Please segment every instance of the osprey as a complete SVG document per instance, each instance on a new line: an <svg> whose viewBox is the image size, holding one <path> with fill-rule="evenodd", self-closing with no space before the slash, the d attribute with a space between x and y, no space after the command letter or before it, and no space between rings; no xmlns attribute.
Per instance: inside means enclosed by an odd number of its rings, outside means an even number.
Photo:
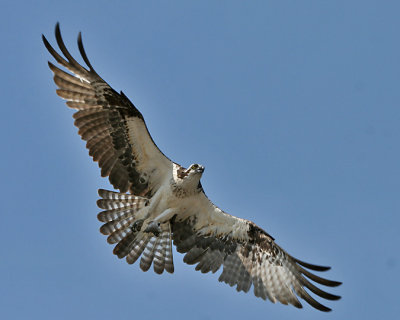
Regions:
<svg viewBox="0 0 400 320"><path fill-rule="evenodd" d="M235 287L237 291L248 292L253 284L255 296L275 302L292 305L298 308L302 307L298 297L303 299L316 309L323 311L331 310L314 299L304 288L325 299L336 300L341 297L323 291L308 280L330 287L339 286L340 282L325 279L306 270L325 271L331 268L306 263L293 257L275 243L274 238L254 223L228 214L213 204L204 193L200 180L204 170L203 166L195 164L185 168L166 157L156 146L147 129L143 116L124 94L116 92L98 75L87 58L79 32L78 41L79 50L87 67L83 67L71 55L63 43L58 22L54 33L63 58L42 35L44 45L57 62L73 74L67 73L49 62L49 66L53 73L58 95L66 101L67 106L78 111L73 116L81 138L85 141L91 157L98 163L103 177L107 177L117 192L99 189L100 200L96 203L103 211L98 214L98 218L103 224L99 231L106 235L108 243L115 244L114 254L132 264L140 257L140 268L146 272L153 263L154 271L159 274L174 271L172 248L172 241L179 253L185 253L184 262L193 265L203 273L215 272L224 266L219 280Z"/></svg>

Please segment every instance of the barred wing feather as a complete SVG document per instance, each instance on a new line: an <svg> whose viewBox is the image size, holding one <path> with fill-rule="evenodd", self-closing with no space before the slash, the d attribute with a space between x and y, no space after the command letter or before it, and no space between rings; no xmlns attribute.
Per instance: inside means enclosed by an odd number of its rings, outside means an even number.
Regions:
<svg viewBox="0 0 400 320"><path fill-rule="evenodd" d="M98 162L103 177L108 176L111 184L122 192L129 191L137 195L153 195L172 168L172 163L155 145L148 131L142 115L123 93L119 94L102 79L93 68L86 55L80 33L78 39L78 46L83 59L87 65L88 69L79 64L71 55L63 42L58 23L55 32L57 43L64 57L57 53L44 36L43 41L47 49L59 64L69 70L72 74L67 73L49 62L49 66L54 74L54 81L58 87L57 94L66 100L66 104L77 111L73 116L80 135L87 142L86 146L94 161Z"/></svg>
<svg viewBox="0 0 400 320"><path fill-rule="evenodd" d="M231 216L223 212L218 208L207 203L208 199L204 196L205 210L180 221L176 220L172 223L173 241L179 253L185 253L184 263L196 265L196 269L204 273L215 272L223 265L223 270L218 280L236 287L236 291L248 292L253 285L255 295L265 300L278 301L284 304L290 304L299 308L303 307L297 297L302 298L313 307L322 311L330 311L331 309L316 301L305 289L309 290L318 296L328 300L336 300L341 297L322 291L308 280L330 287L339 286L340 282L333 281L322 278L312 273L304 268L316 271L326 271L330 267L322 267L303 262L292 257L276 244L273 238L252 222Z"/></svg>

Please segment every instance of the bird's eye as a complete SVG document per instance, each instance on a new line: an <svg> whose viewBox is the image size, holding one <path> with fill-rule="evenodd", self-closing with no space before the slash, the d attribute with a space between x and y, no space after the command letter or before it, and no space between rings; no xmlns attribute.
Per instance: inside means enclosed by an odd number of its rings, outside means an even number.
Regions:
<svg viewBox="0 0 400 320"><path fill-rule="evenodd" d="M197 169L198 167L197 163L196 165L195 163L193 166L192 164L192 169Z"/></svg>

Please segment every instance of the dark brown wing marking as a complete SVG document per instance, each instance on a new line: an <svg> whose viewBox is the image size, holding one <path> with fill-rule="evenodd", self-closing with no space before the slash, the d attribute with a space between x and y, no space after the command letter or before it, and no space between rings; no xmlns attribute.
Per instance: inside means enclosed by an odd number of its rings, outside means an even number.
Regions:
<svg viewBox="0 0 400 320"><path fill-rule="evenodd" d="M89 150L89 154L99 165L103 177L108 176L111 184L122 192L128 191L137 195L150 195L154 193L167 173L172 167L171 161L163 155L154 143L149 134L142 115L139 111L121 91L120 95L106 83L95 71L88 59L82 43L81 33L78 37L78 47L83 59L89 70L82 66L71 56L62 39L58 22L55 33L58 46L65 58L57 53L44 36L43 41L47 49L58 63L70 71L72 75L60 69L49 61L49 66L54 74L54 81L59 88L56 94L67 100L66 104L72 108L78 110L74 115L75 123L83 140L87 142L86 146Z"/></svg>
<svg viewBox="0 0 400 320"><path fill-rule="evenodd" d="M182 222L172 221L173 240L178 252L185 253L184 262L191 264L196 264L196 269L204 273L217 271L223 264L223 271L218 280L236 287L237 291L248 292L253 284L255 295L265 300L269 299L273 302L279 301L284 304L291 304L298 308L303 307L296 296L299 296L315 308L322 311L330 311L331 309L319 303L306 292L304 288L323 298L330 300L337 300L341 297L323 291L308 281L305 277L325 286L334 287L340 285L340 282L328 280L315 275L303 268L319 271L324 271L330 268L312 265L293 258L277 245L267 233L253 223L248 221L243 222L248 224L248 241L235 240L229 233L224 236L216 236L212 233L204 235L194 228L195 220L191 218Z"/></svg>

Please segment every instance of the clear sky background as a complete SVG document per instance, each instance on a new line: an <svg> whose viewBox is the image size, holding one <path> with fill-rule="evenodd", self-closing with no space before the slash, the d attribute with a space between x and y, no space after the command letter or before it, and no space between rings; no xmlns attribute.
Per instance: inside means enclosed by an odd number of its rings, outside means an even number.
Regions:
<svg viewBox="0 0 400 320"><path fill-rule="evenodd" d="M97 1L2 1L0 5L1 110L0 127L2 146L0 161L2 206L0 276L0 311L2 319L379 319L394 319L400 312L398 292L399 285L400 137L400 1L306 1ZM154 139L163 152L176 162L186 165L196 162L206 166L202 181L207 195L226 212L254 221L277 239L277 243L294 256L309 262L334 267L322 276L345 283L330 291L343 296L341 301L325 303L334 311L325 315L304 303L304 310L263 301L249 294L239 293L217 280L220 273L203 275L182 262L182 255L174 253L175 273L160 276L151 271L143 273L137 264L131 266L117 259L99 231L96 202L98 188L111 188L89 156L73 125L72 112L57 95L47 61L52 60L41 41L42 32L55 45L54 25L59 22L68 48L77 56L76 35L81 31L88 56L99 74L117 90L123 90L143 114Z"/></svg>

